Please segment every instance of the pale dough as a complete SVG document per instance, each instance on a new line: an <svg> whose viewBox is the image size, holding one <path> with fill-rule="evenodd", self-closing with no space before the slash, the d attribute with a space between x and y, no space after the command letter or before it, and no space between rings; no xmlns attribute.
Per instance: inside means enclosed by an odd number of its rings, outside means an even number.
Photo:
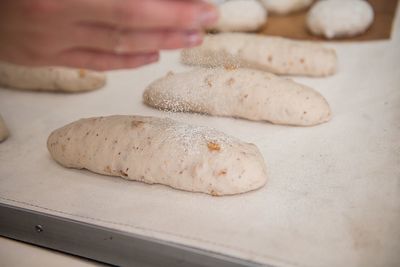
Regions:
<svg viewBox="0 0 400 267"><path fill-rule="evenodd" d="M283 15L297 11L298 11L307 7L311 5L314 0L260 0L261 2L269 12L277 14Z"/></svg>
<svg viewBox="0 0 400 267"><path fill-rule="evenodd" d="M0 85L12 89L28 90L51 91L74 92L88 91L100 88L106 84L106 77L104 73L82 69L76 69L60 67L27 67L4 62L0 62Z"/></svg>
<svg viewBox="0 0 400 267"><path fill-rule="evenodd" d="M374 12L372 7L367 1L361 0L323 0L316 3L308 13L307 21L307 25L310 32L316 35L322 35L327 38L344 37L350 37L364 33L371 25L374 19Z"/></svg>
<svg viewBox="0 0 400 267"><path fill-rule="evenodd" d="M326 100L316 91L306 86L296 83L291 80L279 77L269 73L250 69L200 68L194 70L177 74L170 73L150 84L144 93L144 103L156 108L178 112L196 112L219 116L227 116L259 121L266 121L278 124L304 126L316 125L328 121L331 117L331 110Z"/></svg>
<svg viewBox="0 0 400 267"><path fill-rule="evenodd" d="M1 115L0 116L0 142L4 141L9 135L9 132Z"/></svg>
<svg viewBox="0 0 400 267"><path fill-rule="evenodd" d="M218 6L219 14L219 18L218 23L209 29L222 32L231 32L236 31L240 32L255 31L265 24L267 20L267 13L264 7L256 0L235 0L233 1L227 1L219 5Z"/></svg>
<svg viewBox="0 0 400 267"><path fill-rule="evenodd" d="M276 74L289 75L324 76L335 74L337 66L337 57L334 49L328 48L314 42L296 41L284 38L263 36L255 34L237 33L223 33L219 34L206 36L202 45L182 51L182 62L190 65L211 66L218 66L229 65L253 68L271 72Z"/></svg>
<svg viewBox="0 0 400 267"><path fill-rule="evenodd" d="M87 169L96 173L121 177L130 180L140 181L150 184L163 184L178 189L195 192L201 192L213 195L228 195L242 193L262 187L266 182L266 167L263 158L255 144L246 143L218 131L205 127L187 125L173 120L152 117L130 116L114 116L82 119L56 130L49 136L47 144L51 155L57 162L66 167L81 169Z"/></svg>

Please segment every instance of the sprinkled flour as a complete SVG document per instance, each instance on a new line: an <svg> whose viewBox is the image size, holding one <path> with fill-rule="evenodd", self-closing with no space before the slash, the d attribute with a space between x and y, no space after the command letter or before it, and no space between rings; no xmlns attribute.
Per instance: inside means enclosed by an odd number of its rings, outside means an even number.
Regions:
<svg viewBox="0 0 400 267"><path fill-rule="evenodd" d="M181 123L173 120L165 118L166 119L160 119L159 127L162 132L159 133L163 136L162 142L168 142L178 143L183 147L184 151L190 154L196 154L200 152L198 148L204 147L208 147L209 151L222 150L226 146L238 141L233 137L227 135L212 128Z"/></svg>

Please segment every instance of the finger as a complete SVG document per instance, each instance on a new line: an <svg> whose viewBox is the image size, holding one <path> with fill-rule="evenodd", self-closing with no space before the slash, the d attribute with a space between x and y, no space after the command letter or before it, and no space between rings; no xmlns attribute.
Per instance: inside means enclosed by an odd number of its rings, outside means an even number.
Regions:
<svg viewBox="0 0 400 267"><path fill-rule="evenodd" d="M78 68L84 68L102 71L108 70L125 69L135 68L158 61L159 57L159 53L157 52L134 54L125 54L121 55L101 52L89 50L80 49L78 50L73 50L67 51L61 54L59 58L57 63L64 66Z"/></svg>
<svg viewBox="0 0 400 267"><path fill-rule="evenodd" d="M192 47L201 43L202 39L202 32L193 30L189 31L158 30L150 31L120 31L114 28L91 25L79 25L76 30L73 31L72 36L68 36L70 41L74 41L70 45L101 50L110 52L129 53L145 52L156 51L164 49L174 49Z"/></svg>
<svg viewBox="0 0 400 267"><path fill-rule="evenodd" d="M80 16L76 18L80 20L80 17L85 17L85 19L94 22L98 22L107 23L119 26L136 29L172 28L185 29L197 29L212 25L218 19L218 13L214 5L202 1L178 0L119 0L115 1L105 0L88 0L81 1L79 10Z"/></svg>

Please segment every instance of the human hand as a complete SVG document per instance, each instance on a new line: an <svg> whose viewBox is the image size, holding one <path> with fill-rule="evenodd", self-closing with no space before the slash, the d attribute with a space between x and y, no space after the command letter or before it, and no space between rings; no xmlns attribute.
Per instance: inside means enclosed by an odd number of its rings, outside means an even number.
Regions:
<svg viewBox="0 0 400 267"><path fill-rule="evenodd" d="M214 7L200 0L58 0L1 0L0 5L0 60L8 61L12 63L30 66L42 66L46 65L63 66L104 70L138 67L158 60L159 50L164 49L174 49L194 46L200 44L202 39L201 33L203 28L212 24L216 21L218 15Z"/></svg>

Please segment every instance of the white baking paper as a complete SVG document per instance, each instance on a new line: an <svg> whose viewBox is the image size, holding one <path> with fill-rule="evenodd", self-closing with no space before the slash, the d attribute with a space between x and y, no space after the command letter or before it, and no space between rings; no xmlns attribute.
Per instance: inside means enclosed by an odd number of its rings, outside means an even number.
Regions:
<svg viewBox="0 0 400 267"><path fill-rule="evenodd" d="M0 110L12 135L0 145L0 202L116 229L222 253L265 264L287 266L400 266L400 21L397 17L394 35L391 40L373 42L329 44L337 49L340 65L339 73L329 78L294 78L300 82L312 86L326 97L332 108L334 116L331 122L319 126L306 128L278 126L265 123L226 118L219 118L189 114L167 114L142 105L141 95L147 84L171 70L178 71L190 68L180 65L178 52L164 53L160 63L136 70L109 73L108 85L101 90L80 94L60 94L14 91L0 88ZM265 158L268 168L269 181L265 187L257 191L231 197L213 197L204 194L183 192L160 185L149 185L77 170L63 168L52 160L46 148L46 139L52 130L83 117L106 115L127 114L166 116L194 124L210 126L257 145Z"/></svg>

